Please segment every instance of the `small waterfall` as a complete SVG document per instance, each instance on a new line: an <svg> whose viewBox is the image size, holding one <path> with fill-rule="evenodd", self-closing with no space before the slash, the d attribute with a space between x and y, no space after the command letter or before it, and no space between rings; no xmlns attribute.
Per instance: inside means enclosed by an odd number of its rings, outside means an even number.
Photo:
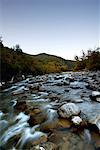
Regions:
<svg viewBox="0 0 100 150"><path fill-rule="evenodd" d="M91 142L91 135L89 130L88 129L84 129L84 149L87 150L88 150L88 147Z"/></svg>
<svg viewBox="0 0 100 150"><path fill-rule="evenodd" d="M18 120L19 120L19 123L27 122L29 120L30 116L26 115L22 112L21 111L17 117L16 115L15 121Z"/></svg>
<svg viewBox="0 0 100 150"><path fill-rule="evenodd" d="M14 100L11 100L9 105L10 105L9 110L10 114L9 112L9 120L13 120L11 119L14 118L14 107L17 103L17 99L12 99Z"/></svg>
<svg viewBox="0 0 100 150"><path fill-rule="evenodd" d="M17 135L23 132L24 128L28 127L29 125L27 122L27 121L29 118L29 116L28 116L21 112L22 113L18 113L20 114L15 118L14 122L18 120L18 121L19 122L14 125L8 128L1 137L0 139L1 143L0 144L1 146L6 144L8 140L16 135Z"/></svg>
<svg viewBox="0 0 100 150"><path fill-rule="evenodd" d="M28 127L28 123L25 122L20 124L18 123L15 125L9 128L8 127L8 131L7 129L1 138L0 137L1 144L0 145L5 145L9 139L15 136L16 135L20 134L27 125Z"/></svg>
<svg viewBox="0 0 100 150"><path fill-rule="evenodd" d="M1 110L0 113L0 121L1 119L4 114Z"/></svg>
<svg viewBox="0 0 100 150"><path fill-rule="evenodd" d="M13 83L14 79L14 75L9 82L9 83Z"/></svg>
<svg viewBox="0 0 100 150"><path fill-rule="evenodd" d="M47 112L47 116L49 121L53 121L54 119L58 117L57 111L52 109L48 109Z"/></svg>
<svg viewBox="0 0 100 150"><path fill-rule="evenodd" d="M38 125L37 125L32 128L28 127L24 129L22 136L19 141L18 143L19 147L20 150L24 147L25 144L29 141L35 142L36 141L43 136L45 136L47 139L47 135L39 131L35 131L36 128L40 126Z"/></svg>

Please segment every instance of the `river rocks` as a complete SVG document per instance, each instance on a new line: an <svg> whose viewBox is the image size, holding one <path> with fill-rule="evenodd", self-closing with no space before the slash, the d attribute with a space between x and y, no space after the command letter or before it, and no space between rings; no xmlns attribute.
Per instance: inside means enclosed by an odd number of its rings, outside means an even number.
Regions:
<svg viewBox="0 0 100 150"><path fill-rule="evenodd" d="M91 137L94 142L95 149L98 150L100 149L100 134L98 133L96 133L92 131L91 133Z"/></svg>
<svg viewBox="0 0 100 150"><path fill-rule="evenodd" d="M70 82L74 82L74 78L70 76L68 77L67 77L64 79Z"/></svg>
<svg viewBox="0 0 100 150"><path fill-rule="evenodd" d="M88 121L90 124L95 125L98 129L100 133L100 114L96 115L98 116L94 116L88 119Z"/></svg>
<svg viewBox="0 0 100 150"><path fill-rule="evenodd" d="M18 101L14 107L17 111L22 112L27 110L27 106L26 101L20 101L19 103Z"/></svg>
<svg viewBox="0 0 100 150"><path fill-rule="evenodd" d="M98 91L92 91L92 94L90 96L91 100L93 100L99 102L100 102L100 92Z"/></svg>
<svg viewBox="0 0 100 150"><path fill-rule="evenodd" d="M53 120L55 121L49 121L51 120L46 121L43 123L42 123L40 127L41 131L48 132L52 131L53 129L57 129L58 127L58 119Z"/></svg>
<svg viewBox="0 0 100 150"><path fill-rule="evenodd" d="M30 108L25 111L25 113L30 115L30 116L39 114L40 112L41 114L41 110L37 107L32 107L34 108Z"/></svg>
<svg viewBox="0 0 100 150"><path fill-rule="evenodd" d="M58 116L57 111L49 108L50 109L47 109L45 113L47 114L47 118L44 123L41 124L41 130L43 130L48 131L57 127L58 123Z"/></svg>
<svg viewBox="0 0 100 150"><path fill-rule="evenodd" d="M87 82L88 83L87 88L88 89L95 91L99 91L100 89L100 72L91 72L91 74L90 72L85 80L85 82Z"/></svg>
<svg viewBox="0 0 100 150"><path fill-rule="evenodd" d="M52 121L56 119L57 118L58 118L57 110L52 109L48 109L47 111L47 115L48 121Z"/></svg>
<svg viewBox="0 0 100 150"><path fill-rule="evenodd" d="M75 72L68 73L64 73L60 74L61 73L40 76L32 77L32 76L20 82L13 84L11 88L5 90L1 93L2 100L0 101L1 107L0 105L1 114L0 112L1 118L1 122L2 134L1 143L2 141L1 147L7 149L12 149L12 147L16 149L40 150L82 150L89 149L87 150L93 149L93 143L95 148L99 148L99 136L97 136L97 140L95 137L95 144L91 135L91 131L92 132L100 134L100 115L99 117L100 111L100 103L99 80L99 76L97 76L97 73ZM8 109L6 114L2 117L3 106ZM7 127L6 125L7 121L8 123ZM88 90L88 85L90 86Z"/></svg>
<svg viewBox="0 0 100 150"><path fill-rule="evenodd" d="M68 118L75 115L78 115L80 112L79 108L73 103L68 103L63 105L59 108L58 112L60 116L64 118Z"/></svg>
<svg viewBox="0 0 100 150"><path fill-rule="evenodd" d="M71 122L69 120L61 118L57 118L56 114L55 116L49 117L44 121L46 122L44 122L40 125L40 129L43 131L47 132L48 131L52 131L53 129L66 128L70 128L71 126Z"/></svg>
<svg viewBox="0 0 100 150"><path fill-rule="evenodd" d="M40 87L39 85L39 91L41 92L45 92L46 90L45 86L41 85Z"/></svg>
<svg viewBox="0 0 100 150"><path fill-rule="evenodd" d="M100 97L97 97L96 100L98 102L100 102Z"/></svg>
<svg viewBox="0 0 100 150"><path fill-rule="evenodd" d="M46 142L46 143L42 144L42 147L44 148L43 150L56 150L57 148L56 144L53 143L53 142ZM42 149L41 150L42 150Z"/></svg>
<svg viewBox="0 0 100 150"><path fill-rule="evenodd" d="M84 86L83 82L75 81L70 83L70 87L73 89L83 89L84 87Z"/></svg>
<svg viewBox="0 0 100 150"><path fill-rule="evenodd" d="M40 85L38 84L40 83L36 83L32 84L28 84L27 87L31 90L39 90Z"/></svg>
<svg viewBox="0 0 100 150"><path fill-rule="evenodd" d="M100 97L100 92L96 91L93 91L92 93L92 97L93 96L99 97L98 96Z"/></svg>
<svg viewBox="0 0 100 150"><path fill-rule="evenodd" d="M55 144L56 144L58 150L85 150L85 147L86 146L87 148L88 145L87 144L84 146L84 144L83 139L78 136L78 134L76 134L66 131L56 131L52 133L49 138L49 141L54 143ZM91 150L93 150L92 148Z"/></svg>
<svg viewBox="0 0 100 150"><path fill-rule="evenodd" d="M60 99L60 95L59 95L55 93L50 93L49 96L48 96L51 101L59 100Z"/></svg>
<svg viewBox="0 0 100 150"><path fill-rule="evenodd" d="M79 125L82 121L82 120L79 116L75 116L72 118L72 121L75 125Z"/></svg>
<svg viewBox="0 0 100 150"><path fill-rule="evenodd" d="M60 118L58 120L57 126L58 124L57 128L58 126L58 130L60 128L70 128L72 124L68 119Z"/></svg>
<svg viewBox="0 0 100 150"><path fill-rule="evenodd" d="M30 119L28 121L29 125L32 126L43 123L43 121L44 123L46 119L47 121L47 117L46 114L39 113L41 114L34 115L30 115Z"/></svg>

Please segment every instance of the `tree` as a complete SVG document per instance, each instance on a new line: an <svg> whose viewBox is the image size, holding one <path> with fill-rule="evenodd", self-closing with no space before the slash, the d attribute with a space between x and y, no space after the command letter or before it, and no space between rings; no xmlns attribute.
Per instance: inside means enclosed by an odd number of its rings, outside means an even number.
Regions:
<svg viewBox="0 0 100 150"><path fill-rule="evenodd" d="M76 65L74 69L77 70L87 69L92 71L95 70L100 70L100 51L99 53L100 48L99 47L94 50L88 50L86 55L83 51L83 54L80 60L77 55L76 57L75 55Z"/></svg>
<svg viewBox="0 0 100 150"><path fill-rule="evenodd" d="M3 47L3 43L2 36L0 36L0 46Z"/></svg>
<svg viewBox="0 0 100 150"><path fill-rule="evenodd" d="M14 49L15 49L16 52L20 52L21 54L22 50L23 49L21 49L19 44L16 44Z"/></svg>

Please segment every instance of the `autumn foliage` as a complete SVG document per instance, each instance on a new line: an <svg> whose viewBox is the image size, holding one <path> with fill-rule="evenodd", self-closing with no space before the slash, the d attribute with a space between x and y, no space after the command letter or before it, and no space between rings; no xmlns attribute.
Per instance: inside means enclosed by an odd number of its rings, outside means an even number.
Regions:
<svg viewBox="0 0 100 150"><path fill-rule="evenodd" d="M2 40L0 43L0 64L1 66L0 79L5 81L6 79L7 81L10 80L14 75L14 77L17 76L24 74L25 75L33 74L31 75L40 75L50 73L62 72L70 70L73 68L74 61L66 60L62 59L62 58L50 55L44 53L37 55L29 55L24 53L18 44L15 47L11 48L6 47L2 44Z"/></svg>
<svg viewBox="0 0 100 150"><path fill-rule="evenodd" d="M78 70L85 70L83 69L87 70L94 71L100 70L100 50L99 52L100 48L96 48L95 50L88 50L86 55L83 51L82 53L83 53L82 57L75 56L76 64L75 68L73 68L77 71Z"/></svg>

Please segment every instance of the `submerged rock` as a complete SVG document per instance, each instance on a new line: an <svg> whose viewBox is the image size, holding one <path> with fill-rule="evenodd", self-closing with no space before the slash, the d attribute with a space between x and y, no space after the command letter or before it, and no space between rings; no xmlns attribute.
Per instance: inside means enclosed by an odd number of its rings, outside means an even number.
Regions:
<svg viewBox="0 0 100 150"><path fill-rule="evenodd" d="M75 115L78 115L80 112L79 108L73 103L68 103L63 105L59 108L58 112L60 116L64 118L68 118Z"/></svg>
<svg viewBox="0 0 100 150"><path fill-rule="evenodd" d="M99 133L91 132L91 138L94 142L95 149L98 150L100 149L100 134Z"/></svg>
<svg viewBox="0 0 100 150"><path fill-rule="evenodd" d="M49 141L54 143L55 145L56 143L57 149L58 150L94 150L92 145L90 148L89 146L91 146L87 144L89 143L84 144L84 142L82 138L79 138L81 137L77 134L71 133L73 132L63 131L56 131L52 133L49 138ZM88 149L85 149L86 148Z"/></svg>
<svg viewBox="0 0 100 150"><path fill-rule="evenodd" d="M1 120L0 123L0 132L3 132L1 131L8 127L9 124L8 121L4 120Z"/></svg>
<svg viewBox="0 0 100 150"><path fill-rule="evenodd" d="M47 109L46 112L47 118L44 123L41 124L41 130L45 131L43 130L47 131L51 131L49 130L56 128L58 124L58 115L56 110L51 109Z"/></svg>

